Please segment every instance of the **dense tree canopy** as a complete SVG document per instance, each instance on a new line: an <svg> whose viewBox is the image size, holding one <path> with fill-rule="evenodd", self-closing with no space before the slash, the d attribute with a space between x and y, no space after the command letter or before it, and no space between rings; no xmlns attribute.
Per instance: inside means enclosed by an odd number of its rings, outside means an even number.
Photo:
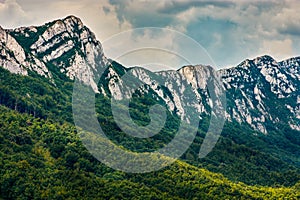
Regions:
<svg viewBox="0 0 300 200"><path fill-rule="evenodd" d="M72 81L64 77L57 78L56 84L35 74L27 77L12 74L0 67L0 199L109 199L241 199L279 199L285 197L289 199L300 199L299 146L299 134L294 133L288 127L284 127L280 130L274 130L274 136L269 137L254 131L247 126L232 122L226 124L221 137L213 151L205 159L199 159L197 155L208 125L208 119L204 117L194 142L180 160L168 167L156 172L141 174L126 174L112 169L102 164L93 157L82 144L77 134L72 118ZM141 139L131 138L121 131L116 124L111 113L109 98L96 94L96 109L99 122L111 140L122 147L138 152L155 150L172 140L180 122L177 117L168 112L168 120L163 130L153 138ZM155 103L146 95L132 99L130 113L135 122L145 125L149 122L149 106Z"/></svg>

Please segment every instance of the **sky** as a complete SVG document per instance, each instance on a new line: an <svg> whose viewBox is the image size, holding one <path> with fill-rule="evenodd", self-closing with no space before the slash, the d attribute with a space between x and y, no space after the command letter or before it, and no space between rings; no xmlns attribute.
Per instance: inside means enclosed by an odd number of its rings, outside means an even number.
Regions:
<svg viewBox="0 0 300 200"><path fill-rule="evenodd" d="M4 28L13 28L32 25L41 25L50 21L72 15L79 17L87 27L91 29L103 45L106 56L115 59L125 65L144 65L153 70L164 70L170 68L175 69L187 64L208 64L218 68L235 66L246 59L264 55L269 55L278 61L291 57L300 56L300 1L295 0L271 1L210 1L200 0L196 1L184 0L73 0L53 0L49 1L33 0L0 0L0 25Z"/></svg>

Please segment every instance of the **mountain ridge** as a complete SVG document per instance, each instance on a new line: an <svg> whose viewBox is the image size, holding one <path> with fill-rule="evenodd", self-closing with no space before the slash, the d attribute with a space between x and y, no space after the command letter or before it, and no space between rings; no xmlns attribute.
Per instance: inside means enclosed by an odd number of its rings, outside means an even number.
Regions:
<svg viewBox="0 0 300 200"><path fill-rule="evenodd" d="M28 162L32 169L39 165L39 160L35 160L36 153L47 160L55 161L62 168L67 167L63 173L68 174L70 169L87 173L94 173L102 179L119 180L120 174L116 171L106 174L112 170L96 161L81 144L75 129L72 114L72 97L74 82L79 80L87 86L94 82L95 104L98 122L111 140L122 147L135 152L151 152L163 147L172 140L178 123L189 120L190 115L199 116L199 127L194 142L179 160L192 164L195 171L205 168L213 172L221 173L235 183L239 181L251 185L265 185L277 187L279 185L296 188L295 184L299 182L300 150L300 136L297 127L299 112L299 59L293 58L280 62L266 56L246 60L233 69L214 71L212 67L200 65L183 67L177 70L155 72L139 67L127 68L116 62L107 58L101 53L102 45L90 37L79 37L84 30L76 29L72 36L64 30L59 34L54 30L45 42L42 36L57 20L40 27L24 27L17 32L13 30L7 31L24 52L25 60L36 59L45 65L51 77L44 76L30 67L37 64L30 61L28 68L15 61L16 68L21 67L27 70L27 75L16 75L0 67L0 107L3 111L1 120L3 124L1 138L5 138L1 143L3 152L15 152L9 155L5 153L4 162L7 158L14 162L16 157L15 151L24 154L23 150L28 153L28 157L20 156L20 165ZM130 98L129 114L137 124L147 125L150 119L148 110L157 102L167 108L167 117L165 128L153 137L142 140L131 137L119 128L114 117L111 113L111 98L122 100ZM198 153L210 123L211 109L211 94L217 87L207 88L207 81L221 76L222 86L227 96L226 122L217 144L207 157L199 158ZM42 59L50 55L71 41L74 46L53 60ZM144 83L135 91L123 78L130 73L134 81ZM17 169L5 165L2 171L8 179L3 179L6 184ZM34 49L42 48L50 44L55 44L38 53L32 52L31 46L37 42L40 37L42 42L40 47L36 45ZM165 178L157 179L163 172L156 172L141 185L154 181L163 182ZM0 45L0 52L10 52L5 39ZM3 190L9 194L9 188L14 188L10 194L12 195L16 187L6 186ZM12 61L0 56L0 60L14 63L14 54ZM179 175L178 180L189 173L190 169ZM133 180L139 184L143 175ZM88 78L77 75L85 71ZM42 165L39 171L48 174ZM286 91L291 85L295 90ZM108 62L99 63L97 58ZM156 185L158 189L167 184ZM92 51L88 55L85 47ZM23 184L17 182L17 189ZM220 193L224 191L222 182ZM72 126L66 129L65 123ZM189 189L185 184L180 187ZM211 187L207 187L207 192L211 191ZM83 65L78 65L81 59ZM97 73L103 74L98 78ZM100 174L98 166L102 169ZM71 72L76 72L71 77ZM17 127L22 123L22 128ZM185 179L190 179L189 174ZM42 177L37 181L43 181ZM201 181L200 186L205 185ZM34 128L32 133L32 123Z"/></svg>
<svg viewBox="0 0 300 200"><path fill-rule="evenodd" d="M1 29L1 49L0 65L14 73L20 73L26 76L30 70L50 79L55 83L54 74L62 73L73 80L77 78L87 85L91 86L94 91L109 96L113 94L119 98L128 98L133 91L122 84L122 75L127 71L132 70L140 81L148 80L144 92L150 89L154 92L156 97L164 101L170 111L188 121L190 117L184 110L186 100L184 95L185 89L183 84L191 84L196 98L191 102L194 106L189 105L189 109L194 109L200 114L210 114L212 104L207 87L207 82L210 77L219 77L223 83L221 90L226 91L227 99L226 119L230 121L234 120L240 123L246 123L253 128L265 134L268 133L267 123L287 123L293 130L300 130L299 104L300 98L299 89L299 65L300 61L299 57L290 58L279 62L267 54L253 59L246 59L235 67L215 70L210 66L198 65L184 66L174 71L151 72L141 68L128 68L121 66L117 69L110 68L111 62L104 55L102 46L90 29L85 26L79 18L71 15L64 18L47 23L41 26L34 26L5 30ZM286 114L287 119L279 119L270 102L276 102ZM103 73L108 70L105 84L97 83L98 75ZM164 84L165 90L161 89L155 79L158 75L162 79L169 80ZM218 92L216 84L214 88ZM11 50L13 54L9 57ZM52 65L52 70L48 67Z"/></svg>

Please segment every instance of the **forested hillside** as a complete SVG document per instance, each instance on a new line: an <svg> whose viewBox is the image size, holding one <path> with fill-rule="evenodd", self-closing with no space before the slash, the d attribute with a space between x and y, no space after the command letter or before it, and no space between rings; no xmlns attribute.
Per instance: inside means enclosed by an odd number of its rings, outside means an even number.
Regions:
<svg viewBox="0 0 300 200"><path fill-rule="evenodd" d="M203 122L194 143L181 160L166 168L159 171L145 174L128 174L110 169L95 159L83 146L72 123L71 101L72 87L72 81L67 79L58 86L37 75L28 76L15 75L1 68L0 90L1 114L0 119L1 147L1 198L6 199L38 199L42 198L59 199L73 198L88 199L114 198L165 199L191 199L195 197L203 199L219 198L242 199L277 199L282 197L299 198L299 174L298 167L272 156L272 152L267 143L253 135L253 131L237 124L226 125L221 138L215 148L208 157L202 160L197 159L197 152L204 136L204 132L207 125ZM158 148L173 137L172 130L176 129L176 117L170 120L169 128L153 140L134 141L118 130L110 116L110 101L99 94L96 103L99 114L99 122L109 130L108 134L112 140L135 151L141 151ZM146 108L141 99L134 101L133 113L139 116L140 121L147 121ZM223 175L210 172L206 169L225 174ZM245 182L254 186L247 185L240 182ZM258 185L270 185L271 187Z"/></svg>
<svg viewBox="0 0 300 200"><path fill-rule="evenodd" d="M6 30L0 27L0 199L300 199L300 123L299 119L300 101L299 85L300 57L293 58L280 62L266 55L251 60L247 59L235 67L215 71L212 66L198 65L184 66L177 70L153 72L141 67L125 67L113 60L106 58L101 44L96 38L94 33L75 16L69 16L63 19L53 21L40 26L32 26ZM196 136L186 152L171 165L157 171L142 174L126 173L110 168L93 157L80 138L82 127L75 127L75 112L81 113L80 117L89 120L88 116L83 114L86 107L79 105L80 110L75 108L74 87L79 82L82 88L88 88L93 96L82 100L95 107L95 122L98 122L110 141L122 149L128 149L132 153L153 152L164 147L174 139L181 125L185 127L186 138L190 137L190 120L194 118L201 120L195 126ZM130 118L125 116L127 107L129 115L134 123L143 127L151 123L151 107L157 104L166 109L166 120L163 127L157 134L150 137L132 137L117 124L121 121L126 121ZM225 123L218 141L210 153L205 158L199 158L199 149L207 136L212 117L221 113L215 112L213 104L222 104L219 97L213 100L213 96L226 96L223 107ZM117 105L114 112L112 102L116 99L120 102L129 102L129 107ZM123 79L130 73L134 75L127 85ZM141 87L134 90L128 86L133 84L142 82ZM172 158L160 154L163 162ZM127 163L126 157L115 157L116 160L121 159ZM120 121L116 120L116 109ZM87 131L93 134L93 127ZM136 131L131 126L127 130ZM219 76L221 82L215 82ZM157 121L163 121L159 116Z"/></svg>
<svg viewBox="0 0 300 200"><path fill-rule="evenodd" d="M18 113L1 105L0 124L1 149L0 166L1 198L6 199L39 199L43 198L52 199L124 199L190 199L194 198L203 199L278 199L282 198L295 199L300 197L299 183L290 188L280 187L275 188L256 186L248 186L239 182L235 183L225 178L220 174L216 174L201 168L194 167L182 161L178 161L172 165L160 171L144 174L128 174L110 169L93 158L81 143L76 133L74 126L66 122L62 123L36 118L31 115Z"/></svg>

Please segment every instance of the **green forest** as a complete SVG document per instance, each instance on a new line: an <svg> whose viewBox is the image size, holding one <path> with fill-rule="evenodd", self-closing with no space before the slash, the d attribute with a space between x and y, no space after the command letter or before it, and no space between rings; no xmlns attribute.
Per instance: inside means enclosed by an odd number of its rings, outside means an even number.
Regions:
<svg viewBox="0 0 300 200"><path fill-rule="evenodd" d="M220 139L212 152L206 157L200 160L197 156L208 126L209 119L205 116L199 126L196 138L188 150L178 161L167 167L155 172L140 174L134 174L117 171L106 166L93 157L83 145L78 135L72 116L72 103L73 81L58 72L54 73L55 85L49 80L33 73L28 76L15 75L0 67L0 180L1 184L0 193L0 199L300 199L300 193L300 141L299 134L284 126L279 130L274 130L273 136L267 137L245 125L232 122L226 123ZM164 129L153 138L139 139L129 137L119 129L114 121L110 108L110 99L97 93L95 101L98 121L112 141L121 146L137 152L150 151L160 148L174 137L180 120L171 113L167 114L168 119ZM137 123L144 124L149 123L149 107L156 103L145 95L132 99L130 112L132 117Z"/></svg>

